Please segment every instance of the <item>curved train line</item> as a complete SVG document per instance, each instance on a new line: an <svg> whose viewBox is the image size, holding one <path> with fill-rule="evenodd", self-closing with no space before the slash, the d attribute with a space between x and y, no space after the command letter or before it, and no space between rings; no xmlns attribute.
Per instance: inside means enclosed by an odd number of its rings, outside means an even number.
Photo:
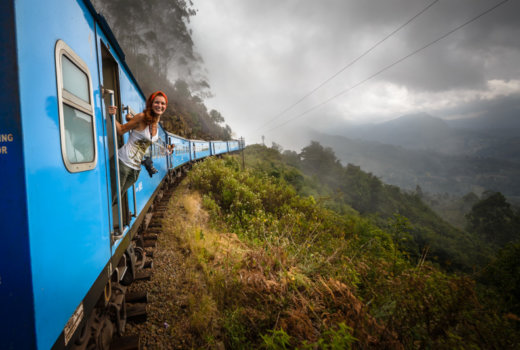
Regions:
<svg viewBox="0 0 520 350"><path fill-rule="evenodd" d="M244 146L238 141L206 141L186 139L159 129L159 142L151 146L149 154L158 172L151 177L143 170L135 185L112 204L112 186L117 185L117 147L126 141L115 134L112 119L105 113L107 104L116 104L121 112L117 117L122 120L125 113L143 110L145 97L125 61L123 53L103 17L97 13L89 0L4 0L0 6L0 45L2 53L0 64L0 78L2 114L0 122L0 231L3 243L0 247L0 316L0 349L104 349L109 347L112 335L122 333L126 320L125 286L132 282L145 262L143 229L149 222L154 203L189 165L204 158L240 150ZM168 155L164 148L172 143L176 146L173 154Z"/></svg>

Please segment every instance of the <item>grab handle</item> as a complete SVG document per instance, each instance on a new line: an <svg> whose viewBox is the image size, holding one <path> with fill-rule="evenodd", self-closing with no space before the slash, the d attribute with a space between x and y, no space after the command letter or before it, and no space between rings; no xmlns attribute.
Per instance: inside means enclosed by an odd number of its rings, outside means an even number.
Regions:
<svg viewBox="0 0 520 350"><path fill-rule="evenodd" d="M124 231L123 228L121 202L121 193L120 174L119 167L118 146L117 137L116 118L116 114L111 114L112 123L113 139L114 154L115 168L115 172L117 197L118 219L118 232L113 232L114 237L118 238L123 235ZM107 89L103 89L103 93L108 93L110 96L110 101L112 107L115 103L114 91Z"/></svg>

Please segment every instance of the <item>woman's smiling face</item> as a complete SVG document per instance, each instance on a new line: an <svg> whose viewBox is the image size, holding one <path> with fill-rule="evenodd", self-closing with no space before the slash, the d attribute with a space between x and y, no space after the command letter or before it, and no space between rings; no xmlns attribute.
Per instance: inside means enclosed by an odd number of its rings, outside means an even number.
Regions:
<svg viewBox="0 0 520 350"><path fill-rule="evenodd" d="M161 115L163 114L165 110L167 105L166 100L163 96L159 95L155 97L152 103L152 108L153 112L157 115Z"/></svg>

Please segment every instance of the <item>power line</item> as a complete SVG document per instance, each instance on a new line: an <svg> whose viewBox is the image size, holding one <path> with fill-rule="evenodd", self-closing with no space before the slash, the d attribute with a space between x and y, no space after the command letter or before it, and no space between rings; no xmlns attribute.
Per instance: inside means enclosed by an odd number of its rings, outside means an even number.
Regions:
<svg viewBox="0 0 520 350"><path fill-rule="evenodd" d="M285 113L293 108L308 97L310 96L341 73L353 65L362 58L368 54L372 51L378 46L409 24L415 19L425 12L440 0L435 0L427 6L393 31L382 39L380 40L359 56L346 65L312 90L288 107L273 117L259 128L262 129L274 120Z"/></svg>
<svg viewBox="0 0 520 350"><path fill-rule="evenodd" d="M363 80L348 88L322 102L301 113L290 119L266 131L268 132L281 127L294 120L301 117L322 106L326 104L336 98L354 89L368 81L387 70L425 49L431 46L445 38L460 29L492 11L509 1L510 0L504 0L499 3L495 5L476 16L453 29L436 39L432 41L418 49L415 50L394 62L386 66Z"/></svg>

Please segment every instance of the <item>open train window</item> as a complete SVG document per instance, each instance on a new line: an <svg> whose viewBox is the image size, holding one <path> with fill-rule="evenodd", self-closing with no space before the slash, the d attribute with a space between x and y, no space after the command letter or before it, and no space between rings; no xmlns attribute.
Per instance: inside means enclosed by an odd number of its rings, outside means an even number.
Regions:
<svg viewBox="0 0 520 350"><path fill-rule="evenodd" d="M95 168L97 161L97 153L95 119L93 101L91 78L88 67L84 61L67 45L62 40L58 40L55 49L58 105L62 156L67 170L71 172L80 172Z"/></svg>

